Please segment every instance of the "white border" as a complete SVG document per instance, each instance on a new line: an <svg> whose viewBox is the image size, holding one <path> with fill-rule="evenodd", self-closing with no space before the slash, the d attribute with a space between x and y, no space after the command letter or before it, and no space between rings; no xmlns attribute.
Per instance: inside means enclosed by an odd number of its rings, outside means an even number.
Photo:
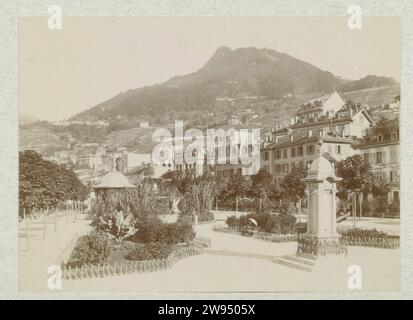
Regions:
<svg viewBox="0 0 413 320"><path fill-rule="evenodd" d="M413 105L412 77L413 37L413 2L400 0L388 1L371 0L367 1L321 0L308 1L298 0L283 1L279 0L198 1L184 0L150 0L130 1L126 0L52 1L40 0L14 1L10 0L0 3L0 163L0 201L1 205L0 220L0 299L92 299L96 298L107 299L213 299L354 299L366 298L373 299L384 299L413 298L413 250L413 219L412 210L413 198L409 193L413 178L412 162L413 152L411 148L413 137L412 115ZM191 294L105 293L74 293L26 294L18 293L17 222L18 140L18 17L27 16L46 16L48 5L57 4L62 7L64 16L255 16L345 16L347 8L352 4L360 4L365 16L401 16L402 21L401 40L402 57L401 92L401 173L401 221L401 246L402 284L400 292L326 293L204 293Z"/></svg>

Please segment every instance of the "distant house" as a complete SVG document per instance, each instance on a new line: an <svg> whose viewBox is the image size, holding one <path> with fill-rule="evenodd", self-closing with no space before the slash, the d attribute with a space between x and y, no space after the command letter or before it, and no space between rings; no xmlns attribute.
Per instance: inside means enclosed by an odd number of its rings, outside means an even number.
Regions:
<svg viewBox="0 0 413 320"><path fill-rule="evenodd" d="M361 138L365 135L367 130L374 125L375 121L364 108L345 105L343 101L335 92L334 94L320 98L311 100L306 103L301 105L299 109L291 120L290 126L281 128L276 126L272 132L274 141L276 136L282 136L291 131L307 129L317 130L321 129L325 129L327 133L338 134L344 137L355 138Z"/></svg>
<svg viewBox="0 0 413 320"><path fill-rule="evenodd" d="M345 102L336 91L334 93L310 100L305 103L301 104L299 109L296 113L296 117L300 120L301 123L307 123L314 119L324 116L334 115L338 111L345 105Z"/></svg>
<svg viewBox="0 0 413 320"><path fill-rule="evenodd" d="M229 118L228 116L227 123L229 125L238 125L242 124L242 123L241 119L238 116L232 115Z"/></svg>
<svg viewBox="0 0 413 320"><path fill-rule="evenodd" d="M149 122L147 121L142 121L139 123L139 127L142 128L149 128Z"/></svg>
<svg viewBox="0 0 413 320"><path fill-rule="evenodd" d="M374 173L380 174L388 181L391 186L391 190L388 194L388 202L390 203L394 200L399 200L400 184L399 175L400 177L400 149L399 130L398 119L391 121L385 128L376 127L371 129L363 140L357 147L365 162L369 163Z"/></svg>

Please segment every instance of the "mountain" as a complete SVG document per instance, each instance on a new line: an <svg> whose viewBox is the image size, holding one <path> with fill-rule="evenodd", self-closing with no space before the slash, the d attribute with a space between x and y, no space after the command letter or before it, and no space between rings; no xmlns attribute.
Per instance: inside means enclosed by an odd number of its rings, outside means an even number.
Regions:
<svg viewBox="0 0 413 320"><path fill-rule="evenodd" d="M216 99L222 97L234 99L246 97L260 97L264 99L278 99L287 94L293 94L322 93L333 90L344 81L331 74L308 63L286 54L269 49L243 48L232 50L226 47L220 47L204 66L195 72L187 75L174 77L164 83L131 90L121 93L106 101L74 116L71 120L85 120L108 119L115 117L125 117L148 118L161 114L167 114L172 112L185 113L191 111L214 111L217 106Z"/></svg>
<svg viewBox="0 0 413 320"><path fill-rule="evenodd" d="M338 86L338 90L342 92L349 92L368 89L373 88L378 88L396 86L399 84L392 78L388 77L382 77L374 75L369 75L358 80L346 82Z"/></svg>
<svg viewBox="0 0 413 320"><path fill-rule="evenodd" d="M19 114L19 124L22 125L31 124L41 121L34 117L24 114L20 113L22 114Z"/></svg>
<svg viewBox="0 0 413 320"><path fill-rule="evenodd" d="M336 90L346 99L346 92L350 98L377 103L387 103L387 99L395 92L399 91L399 84L391 78L370 75L356 81L344 80L330 73L289 55L269 49L245 48L231 49L227 47L220 47L203 67L190 74L174 77L163 83L131 90L119 94L108 100L72 117L71 120L106 120L119 121L123 124L127 121L146 120L155 125L164 125L177 119L193 121L194 126L211 121L208 116L213 113L217 117L223 119L230 114L235 114L242 108L252 108L259 114L273 112L278 115L282 106L283 111L282 118L288 119L299 103L305 102L309 95L314 97ZM368 89L393 87L390 91L386 89L386 94L376 91L372 100Z"/></svg>

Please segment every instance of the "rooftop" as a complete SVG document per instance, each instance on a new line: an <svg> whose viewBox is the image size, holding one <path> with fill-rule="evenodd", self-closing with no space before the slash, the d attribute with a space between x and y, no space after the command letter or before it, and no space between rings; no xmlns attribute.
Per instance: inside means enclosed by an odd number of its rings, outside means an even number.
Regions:
<svg viewBox="0 0 413 320"><path fill-rule="evenodd" d="M130 188L134 188L135 186L129 182L125 175L124 175L120 172L116 170L106 174L102 179L101 183L93 187L96 189L111 189Z"/></svg>

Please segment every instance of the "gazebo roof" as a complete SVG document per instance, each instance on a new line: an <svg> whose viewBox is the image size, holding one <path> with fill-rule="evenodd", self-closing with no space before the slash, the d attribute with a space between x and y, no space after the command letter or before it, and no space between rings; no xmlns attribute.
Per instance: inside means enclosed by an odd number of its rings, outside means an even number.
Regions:
<svg viewBox="0 0 413 320"><path fill-rule="evenodd" d="M106 174L102 179L101 183L93 187L96 189L106 189L127 188L134 188L135 186L129 182L125 175L118 171L115 170L111 172Z"/></svg>

